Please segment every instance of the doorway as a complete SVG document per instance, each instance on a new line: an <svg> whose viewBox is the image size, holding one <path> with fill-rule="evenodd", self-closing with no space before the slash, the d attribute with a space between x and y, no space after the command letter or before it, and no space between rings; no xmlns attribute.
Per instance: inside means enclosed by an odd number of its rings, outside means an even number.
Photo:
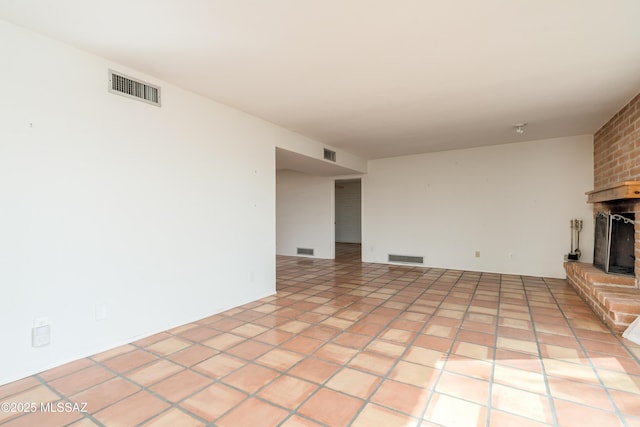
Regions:
<svg viewBox="0 0 640 427"><path fill-rule="evenodd" d="M361 210L362 191L360 178L355 179L335 180L335 256L336 260L361 260L362 227Z"/></svg>

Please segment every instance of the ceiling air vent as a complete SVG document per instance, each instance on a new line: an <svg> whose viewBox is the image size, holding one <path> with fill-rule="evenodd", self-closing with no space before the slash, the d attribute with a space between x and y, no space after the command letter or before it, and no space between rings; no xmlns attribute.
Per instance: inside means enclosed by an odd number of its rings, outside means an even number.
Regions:
<svg viewBox="0 0 640 427"><path fill-rule="evenodd" d="M121 95L139 100L156 106L160 106L160 87L152 85L142 81L134 79L123 74L109 69L109 92Z"/></svg>
<svg viewBox="0 0 640 427"><path fill-rule="evenodd" d="M388 261L391 262L399 262L408 263L423 264L423 257L417 256L395 255L389 254L388 257Z"/></svg>
<svg viewBox="0 0 640 427"><path fill-rule="evenodd" d="M314 249L310 248L297 248L297 254L300 255L309 255L313 256L314 254Z"/></svg>
<svg viewBox="0 0 640 427"><path fill-rule="evenodd" d="M327 160L334 162L336 162L336 152L325 148L324 151L324 159Z"/></svg>

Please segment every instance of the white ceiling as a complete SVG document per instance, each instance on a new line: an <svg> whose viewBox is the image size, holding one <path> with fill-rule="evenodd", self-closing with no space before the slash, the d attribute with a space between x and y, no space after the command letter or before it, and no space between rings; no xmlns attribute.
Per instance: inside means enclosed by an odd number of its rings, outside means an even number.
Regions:
<svg viewBox="0 0 640 427"><path fill-rule="evenodd" d="M36 31L175 84L317 140L370 159L409 154L581 134L592 134L640 90L640 0L627 0L165 0L112 0L107 2L80 0L0 0L0 18ZM514 133L514 124L528 122L524 136Z"/></svg>

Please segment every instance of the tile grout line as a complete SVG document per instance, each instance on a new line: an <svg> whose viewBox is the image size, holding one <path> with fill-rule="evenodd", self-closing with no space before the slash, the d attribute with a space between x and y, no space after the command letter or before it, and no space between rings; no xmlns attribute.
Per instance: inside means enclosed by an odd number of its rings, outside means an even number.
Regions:
<svg viewBox="0 0 640 427"><path fill-rule="evenodd" d="M365 401L365 403L356 414L351 418L352 423L370 402L396 412L402 413L412 418L417 418L414 415L405 413L394 408L390 408L384 405L375 402L371 402L371 398L380 388L385 381L390 380L389 375L402 359L403 356L408 352L409 348L417 339L426 326L428 320L433 317L433 313L427 317L422 326L414 333L414 337L404 345L405 349L396 359L394 363L388 368L385 375L380 377L382 380L371 392ZM428 287L424 288L415 299L416 300L422 296L446 274L448 270L444 269L439 276L431 281ZM422 277L433 269L427 268L421 275L402 288L403 290L408 288ZM398 317L400 313L406 313L413 303L409 303L403 310L385 325L385 327L392 324ZM360 353L379 336L375 335L369 340L356 355ZM418 417L418 423L422 424L422 419ZM441 302L434 309L434 313L441 304ZM349 360L353 360L356 356L355 355Z"/></svg>
<svg viewBox="0 0 640 427"><path fill-rule="evenodd" d="M296 408L300 408L316 394L322 387L326 387L326 383L330 381L340 370L340 369L330 376L321 384L319 389L314 391L314 393L310 394L307 398L300 402ZM348 367L348 363L354 359L358 354L361 354L368 344L375 340L378 335L375 335L363 346L358 350L356 354L342 364L344 367ZM370 397L366 399L358 399L364 401L364 403L360 409L355 413L351 420L351 422L357 418L369 401ZM375 375L383 379L375 390L370 393L372 396L380 386L389 373L393 368L394 364L387 370L387 374L383 377L377 374ZM389 298L385 299L369 311L368 310L367 314L371 314L374 310L383 306L387 302ZM392 323L397 319L397 315L387 322L382 330ZM419 278L419 276L412 281L408 282L407 285L400 289L404 290L407 288ZM388 273L388 269L386 272L366 282L369 283L377 278L383 277L384 275ZM371 372L364 371L357 368L351 368L371 375ZM442 274L429 286L432 286L446 271L445 269ZM343 330L335 336L337 337L346 332L347 331ZM348 394L340 391L330 389L342 394L346 394L348 396L352 396ZM377 292L377 290L373 290L366 295L370 295ZM432 269L428 269L420 276L423 276ZM345 309L355 303L355 301L344 307ZM312 357L314 353L320 349L318 349L306 357ZM428 288L426 288L419 294L421 295L425 293ZM383 286L378 286L377 289L380 289ZM406 312L406 307L405 309L400 312ZM287 371L293 368L292 365ZM365 297L366 296L361 296L361 299ZM408 416L413 417L412 414ZM394 295L398 293L396 292ZM393 410L397 412L397 410Z"/></svg>
<svg viewBox="0 0 640 427"><path fill-rule="evenodd" d="M125 375L125 373L121 373L93 359L90 356L79 360L85 359L92 362L94 366L98 366L113 374L114 376L68 395L60 392L52 386L38 374L34 375L35 378L53 392L59 396L60 400L68 401L73 403L72 396L85 392L115 379L120 378L139 387L141 387L133 393L123 397L101 408L97 411L88 412L83 414L80 419L72 421L69 425L75 423L83 419L88 419L99 425L104 425L95 416L97 413L107 409L144 390L149 393L170 405L168 408L142 421L141 423L147 422L160 414L170 410L173 405L169 400L149 389L148 387L136 382ZM88 366L56 378L55 380L63 378L92 367ZM139 368L147 367L159 360L155 360L142 365L132 368L128 373ZM153 353L133 343L128 344L152 355ZM173 376L173 374L158 381L158 383ZM11 418L14 419L21 418L24 414L19 417ZM165 359L161 355L161 359ZM178 375L177 371L174 375ZM114 358L119 356L117 354Z"/></svg>
<svg viewBox="0 0 640 427"><path fill-rule="evenodd" d="M142 424L151 420L159 415L167 412L173 408L184 411L202 422L207 423L203 418L183 408L178 406L178 402L173 402L149 388L184 371L180 371L166 377L162 378L148 386L143 385L130 378L127 374L139 369L148 367L160 360L164 360L170 363L176 363L166 357L180 351L180 349L172 353L165 355L159 355L154 353L139 345L133 342L129 343L138 349L160 358L151 362L135 367L128 371L121 373L104 365L100 362L94 361L104 368L112 372L119 378L141 388L137 391L102 408L98 412L103 411L142 391L146 392L170 405L163 410L140 422ZM185 400L191 397L217 382L216 379L206 376L214 380L213 384L209 384L198 389L179 401ZM187 370L201 375L203 374L181 364L177 364ZM99 384L102 384L113 379L112 378ZM98 383L90 388L97 387Z"/></svg>
<svg viewBox="0 0 640 427"><path fill-rule="evenodd" d="M427 268L420 276L409 282L401 290L407 289L409 287L418 280L423 277L428 273L433 270L441 270L441 272L437 278L430 279L431 282L428 287L423 289L420 293L419 296L423 295L433 286L437 284L440 279L444 276L451 270L443 269L437 269ZM370 393L371 396L374 395L376 390L378 390L384 380L389 379L388 375L399 362L401 359L403 354L407 353L407 348L401 355L396 358L396 362L388 369L386 374L382 377L383 381ZM366 346L376 339L377 335L374 335L358 352L358 353L348 360L352 360L360 353L366 348ZM414 338L409 342L413 343L424 329L428 320L423 321L424 325L416 332ZM443 298L442 296L442 301L434 309L432 314L428 316L428 319L431 319L437 309L442 303L446 297L451 293L451 288ZM352 420L358 417L358 415L370 400L370 397L366 399L365 404L354 416ZM416 418L411 414L407 414L394 408L389 408L383 405L380 405L393 411L403 413L407 415L412 418ZM392 323L398 318L397 314L395 317L384 325L386 327ZM411 306L411 304L407 304L407 307L400 312L408 312L407 308ZM352 368L369 374L371 372L363 371L356 367L357 368ZM379 307L385 303L382 303L375 307ZM405 344L405 348L406 347L410 344ZM386 358L390 356L385 355ZM413 269L417 269L414 266ZM417 420L420 422L423 420ZM398 292L394 293L397 294Z"/></svg>
<svg viewBox="0 0 640 427"><path fill-rule="evenodd" d="M598 380L600 386L607 396L615 411L615 413L623 426L627 426L626 420L615 401L611 395L608 388L604 383L597 369L593 363L590 355L586 350L579 336L577 335L574 327L569 320L565 312L559 304L555 295L552 291L547 281L543 278L545 284L564 319L576 340L580 346L581 350L589 361L589 366ZM615 332L605 324L605 326L609 329L610 333L615 334ZM585 305L590 308L588 304ZM600 319L596 315L596 318ZM573 402L579 404L581 403Z"/></svg>
<svg viewBox="0 0 640 427"><path fill-rule="evenodd" d="M299 275L307 277L297 281L295 275L286 273L283 298L288 300L286 304L273 311L266 312L256 311L260 306L268 304L276 306L278 293L265 297L264 302L254 301L229 310L232 314L217 313L206 318L217 316L222 316L209 324L199 324L199 320L192 322L195 326L215 331L216 335L201 340L184 337L179 334L193 328L182 329L177 332L170 332L187 325L183 325L157 333L167 335L159 340L147 343L145 347L135 343L146 338L130 343L132 350L99 361L93 359L95 355L84 358L92 364L47 381L39 373L32 376L38 382L5 397L16 396L43 385L59 399L55 401L71 401L69 396L78 395L115 379L119 379L136 386L136 390L130 394L112 402L94 413L83 414L80 418L68 423L70 425L86 419L99 425L103 424L94 417L97 412L106 410L143 391L169 405L145 419L141 423L156 419L175 409L197 421L215 427L215 422L225 417L249 399L254 398L269 405L283 410L287 413L278 424L288 423L295 416L318 424L320 422L297 411L321 390L325 388L340 395L349 396L363 403L350 419L350 424L358 419L368 404L374 404L398 414L405 415L421 424L430 423L424 416L435 395L437 387L445 372L445 367L451 359L453 348L460 339L467 316L476 312L474 303L485 301L479 298L483 290L483 272L473 278L474 284L465 281L465 274L473 272L443 269L412 267L407 271L402 270L405 266L397 266L398 270L394 271L396 267L384 264L364 263L358 260L341 263L334 259L330 265L322 260L310 260L309 264L286 262L285 271L293 271L297 268L302 271ZM455 332L451 338L447 335L449 342L448 350L442 352L435 350L442 354L442 367L436 369L431 389L424 389L431 393L423 406L420 417L394 407L372 401L373 396L378 392L385 381L396 381L388 377L401 361L415 363L421 366L430 366L404 359L419 337L423 336L431 321L439 316L435 314L447 304L452 304L451 310L459 311L463 304L457 304L455 291L460 291L460 300L464 292L467 303ZM554 288L547 279L541 277L539 281L530 281L524 276L517 276L519 282L513 281L513 290L520 288L525 299L534 340L537 350L537 359L542 365L541 367L554 425L558 427L559 423L542 352L543 347L554 341L541 340L538 333L536 320L551 302L545 298L550 297L563 318L582 352L588 359L588 364L580 363L581 366L590 366L597 379L600 389L604 390L615 412L600 408L605 412L616 415L623 425L627 425L624 415L614 401L611 393L619 388L610 390L605 384L599 368L594 364L594 359L585 346L587 341L599 340L588 335L581 338L576 331L583 329L574 327L573 320L567 317L573 306L572 301L563 309L559 302L562 290ZM217 383L241 392L243 396L241 401L227 408L225 412L208 421L184 408L180 404ZM300 321L310 325L304 330L294 333L282 342L277 338L272 341L260 341L255 337L274 331L280 331L278 327L295 320L304 315L305 310L293 306L314 297L330 298L326 303L319 303L314 309L336 301L340 302L339 308L331 314L316 312L319 320L312 322L305 320ZM256 395L286 374L312 384L316 389L297 404L286 407ZM328 383L346 368L374 376L379 383L367 393L365 398L335 389L327 387ZM191 372L207 379L207 384L192 390L191 393L173 402L154 391L150 388L186 372ZM75 375L96 365L114 376L68 395L60 392L51 383L58 384L53 381ZM251 393L222 381L245 366L257 366L276 372L277 376L263 384ZM498 274L500 280L498 284L498 301L495 318L493 358L490 375L486 422L488 426L492 418L491 409L492 390L496 371L496 357L501 328L500 323L500 307L507 302L500 296L511 288L503 288L506 278L504 274ZM337 370L328 376L320 383L290 374L291 369L306 360L318 360L337 365ZM127 376L161 361L181 367L178 371L154 381L146 387ZM195 370L197 365L219 355L224 355L242 361L241 366L219 377L215 377L203 371ZM380 308L387 308L396 312L385 324L375 324L381 327L374 333L351 332L347 330ZM357 356L366 353L392 358L392 362L385 374L372 373L356 366L348 366ZM153 356L153 360L123 372L116 371L103 364L115 358L136 351L140 351ZM284 370L267 365L263 365L257 361L262 355L277 349L293 352L302 358ZM218 330L210 324L226 319L233 319L245 325L256 325L268 329L257 335L249 336L232 332L233 328L226 330ZM175 354L196 346L203 346L216 353L189 365L171 359ZM337 362L333 359L326 359L318 355L319 351L330 343L346 347L355 351L351 357L342 362ZM157 353L149 348L159 341L175 338L190 344L186 347L168 353ZM394 323L402 321L423 323L419 326L408 323L394 327L413 334L412 338L405 342L381 337ZM236 335L243 340L219 350L201 343L220 334ZM308 351L304 351L302 346L296 350L283 348L284 344L301 337L322 341L319 346ZM420 311L411 312L411 308L431 290L436 291L433 295L435 301L440 301L436 306L424 305L430 309L430 314ZM368 338L365 343L354 348L333 341L348 332ZM251 342L268 346L269 350L251 357L253 349L248 346L241 356L228 352L241 345ZM348 317L338 317L337 314L351 310L361 312L361 308L357 310L350 308L369 297L378 303L374 305L364 301L364 310L362 316L354 320ZM327 338L311 335L303 335L310 327L325 327L338 330L337 334ZM276 313L289 308L297 311L286 315L287 322L268 326L268 322L255 323L268 317L278 318ZM388 351L382 346L382 350L367 348L377 341L404 347L398 356L393 349ZM616 333L607 327L609 333L615 337L616 343L632 357L628 360L638 362L638 358L625 344ZM413 320L409 317L400 317L409 313L415 313L425 317L424 321ZM340 322L324 324L324 321L333 318L349 322L348 326L340 327ZM440 273L436 278L430 276L427 283L418 283L432 271ZM476 402L445 393L437 393L476 404ZM363 296L352 293L361 288L368 288ZM466 331L481 331L479 323L478 329L470 325ZM11 421L21 419L28 414L23 414L8 420ZM475 377L453 371L453 374L471 378ZM566 400L568 402L587 407L589 406L576 401ZM448 273L460 273L454 278L447 278ZM350 262L357 262L360 268L351 267ZM330 290L335 291L332 299L328 294ZM603 373L609 372L608 368L602 367ZM416 294L418 288L427 285ZM417 271L422 271L420 275L414 276ZM532 340L522 338L523 341L532 342ZM305 292L305 287L309 289L310 294ZM505 330L506 336L513 336ZM435 336L445 338L444 334ZM386 288L390 293L382 292ZM508 330L511 325L504 325ZM382 320L386 317L383 311ZM486 282L493 286L494 282ZM350 301L350 297L358 298ZM475 324L475 320L467 320ZM484 307L481 303L477 307ZM517 384L513 388L520 388ZM527 417L523 417L530 420L534 419Z"/></svg>
<svg viewBox="0 0 640 427"><path fill-rule="evenodd" d="M408 282L404 287L400 288L393 294L388 294L391 296L385 299L371 310L367 313L370 313L377 308L383 307L385 303L399 292L408 288L432 269L428 269L418 277L413 280ZM451 286L447 292L446 295L442 296L442 299L434 311L428 318L429 319L433 318L434 315L438 308L440 307L455 288L455 287L463 276L465 272L461 271L456 280ZM438 277L434 279L431 279L432 282L429 287L422 290L419 295L422 296L426 292L433 286L436 285L439 280L448 273L455 270L442 269L442 271ZM396 362L388 369L387 374L382 378L387 380L388 373L392 371L394 366L401 360L402 354L404 354L409 350L405 350L400 356L396 357ZM414 342L420 334L427 326L428 319L427 321L423 321L424 325L415 333L415 338L410 342ZM317 390L309 396L299 404L296 408L303 406L305 402L308 400L320 390ZM325 387L327 382L334 376L338 373L336 372L325 380L324 382L320 384L320 387ZM397 319L398 315L397 315L383 326L387 327ZM407 308L406 306L400 313L407 312L411 304L407 304ZM354 358L366 348L366 344L361 350L349 360L351 360ZM383 274L369 280L370 282L385 275L387 273L383 273ZM369 344L376 339L377 335L371 338L368 342ZM353 369L370 374L370 372L364 371L355 367L351 369ZM405 413L394 408L389 408L387 408L390 409L395 412L398 412ZM348 396L352 396L341 391L333 390L337 392ZM345 309L351 305L357 301L355 301L341 308ZM356 414L354 417L354 420L364 407L364 405ZM381 385L380 383L376 389L371 393L371 395L375 394L375 390L377 390ZM318 356L313 356L313 352L306 357L316 357ZM369 404L369 398L365 400L365 407L368 402ZM293 368L296 364L288 368L286 372ZM378 291L376 290L369 292L369 295ZM412 414L406 414L412 418L415 418ZM423 413L425 411L428 405L428 404L424 407ZM265 384L260 390L269 385ZM344 332L344 331L336 335L337 337ZM382 288L379 285L377 288L378 289ZM409 345L410 344L405 344L405 347ZM319 349L314 351L314 353L319 350ZM294 377L299 378L299 377L293 375ZM273 404L273 402L267 401L268 402ZM384 405L379 405L386 408ZM306 381L307 379L301 378ZM347 361L344 365L346 366ZM358 398L362 401L363 399ZM418 421L423 421L422 419ZM293 339L294 337L290 338ZM387 355L384 356L388 357ZM258 392L259 390L255 391ZM453 339L452 342L453 345ZM468 304L467 307L468 309ZM466 315L466 310L465 313ZM378 352L373 352L376 353ZM320 359L323 360L325 359ZM378 376L380 375L375 375Z"/></svg>
<svg viewBox="0 0 640 427"><path fill-rule="evenodd" d="M498 284L497 295L496 318L496 323L494 331L494 353L491 368L487 401L487 406L486 427L490 426L492 407L492 396L497 355L500 321L500 313L502 302L502 297L501 299L503 276L500 274L500 280Z"/></svg>
<svg viewBox="0 0 640 427"><path fill-rule="evenodd" d="M257 399L272 405L285 409L290 414L281 421L284 422L289 419L295 415L302 416L303 414L298 413L298 409L302 406L322 389L331 378L336 375L338 371L335 373L330 376L321 383L316 383L311 381L314 385L318 385L317 389L299 403L293 409L284 407L274 402L269 401L257 395L260 391L264 389L274 382L277 378L272 379L253 392L249 394L248 398L253 397ZM288 372L303 361L313 357L315 360L317 357L312 355L318 350L314 350L311 354L304 354L304 358L294 364L285 370L283 371L278 371L279 376L285 375L290 375L294 377L308 382L309 380L291 374ZM284 344L300 336L305 336L301 334L305 331L303 330L293 335L293 336L279 344L277 347L280 347ZM332 326L321 325L323 324L319 322L310 323L311 326L321 326L330 327L335 329L339 329ZM371 281L384 276L389 271L387 271L370 279L367 283L371 282ZM377 305L373 309L368 312L369 313L377 308L379 308L389 299L384 299ZM234 409L236 407L233 407L215 419L221 419ZM225 382L222 383L225 385L231 387L237 390L241 391L246 394L247 392ZM222 382L223 379L237 371L237 369L218 379ZM244 365L250 364L260 366L262 367L262 365L256 364L254 359L249 361ZM345 309L357 301L354 301L340 308ZM300 301L303 301L315 295L317 295L313 294ZM333 390L341 394L349 395L343 392ZM370 292L366 295L369 295L376 292L375 290ZM345 332L343 331L335 335L338 336ZM294 353L302 354L302 353L292 350ZM314 419L308 418L315 422L319 421ZM222 353L228 354L225 349ZM346 367L346 362L342 364ZM275 327L271 329L278 329ZM380 289L379 285L377 288ZM233 346L228 349L235 347ZM230 356L237 357L232 355ZM405 286L403 289L407 287ZM296 303L290 304L292 305ZM341 310L335 311L337 312Z"/></svg>
<svg viewBox="0 0 640 427"><path fill-rule="evenodd" d="M536 326L535 324L535 320L527 291L526 284L523 276L519 276L522 281L523 294L527 305L529 308L529 315L531 323L531 327L534 337L534 341L536 345L538 353L538 358L539 358L547 396L546 395L551 411L553 426L559 426L559 423L555 406L548 379L546 368L544 364L544 360ZM546 289L547 293L552 294L547 285ZM554 298L554 301L557 308L560 308Z"/></svg>
<svg viewBox="0 0 640 427"><path fill-rule="evenodd" d="M432 391L428 399L422 412L421 419L422 419L421 424L425 421L425 415L436 393L436 390L440 380L444 372L452 350L462 329L466 317L469 312L470 305L476 295L482 274L480 275L475 283L473 292L465 309L464 314L460 320L460 326L456 328L456 332L451 339L451 344L445 356L445 358L442 362L442 367L439 371L433 384ZM447 294L448 297L459 283L465 272L463 271L462 273L452 285L450 290ZM461 399L455 396L450 396L458 399L468 401L465 399ZM440 393L444 395L449 395L445 393ZM477 404L475 401L471 403ZM443 301L447 298L445 297Z"/></svg>

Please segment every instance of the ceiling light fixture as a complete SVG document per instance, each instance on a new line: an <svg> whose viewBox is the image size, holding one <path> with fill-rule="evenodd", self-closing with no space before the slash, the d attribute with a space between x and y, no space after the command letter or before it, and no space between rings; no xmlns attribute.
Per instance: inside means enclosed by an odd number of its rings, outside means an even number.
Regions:
<svg viewBox="0 0 640 427"><path fill-rule="evenodd" d="M515 125L515 129L516 133L521 134L525 133L524 132L524 129L527 124L528 123L523 123L521 124L517 124Z"/></svg>

